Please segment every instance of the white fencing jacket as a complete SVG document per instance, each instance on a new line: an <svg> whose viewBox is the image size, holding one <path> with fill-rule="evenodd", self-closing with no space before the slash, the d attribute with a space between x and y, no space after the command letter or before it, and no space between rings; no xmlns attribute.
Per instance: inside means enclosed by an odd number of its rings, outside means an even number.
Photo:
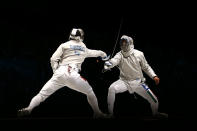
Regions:
<svg viewBox="0 0 197 131"><path fill-rule="evenodd" d="M145 78L143 76L142 70L151 78L153 79L156 75L151 67L150 67L145 58L143 52L139 51L140 50L133 49L133 50L128 57L124 57L121 51L116 54L113 58L109 60L111 64L113 65L108 68L112 68L117 65L120 71L120 79L124 80L128 80L130 81L140 79L143 81L141 82L145 82Z"/></svg>
<svg viewBox="0 0 197 131"><path fill-rule="evenodd" d="M56 70L58 66L65 65L69 65L69 64L73 65L74 63L78 67L80 71L81 69L81 65L86 57L105 57L107 56L105 52L98 50L93 50L86 48L86 46L83 42L74 40L71 40L65 43L61 44L52 56L50 60L51 60L51 66L54 72Z"/></svg>

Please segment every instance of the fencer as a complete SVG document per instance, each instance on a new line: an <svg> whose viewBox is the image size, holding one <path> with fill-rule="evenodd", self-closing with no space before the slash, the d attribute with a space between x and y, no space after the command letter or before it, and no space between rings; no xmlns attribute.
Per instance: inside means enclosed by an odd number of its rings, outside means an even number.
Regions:
<svg viewBox="0 0 197 131"><path fill-rule="evenodd" d="M113 58L108 61L105 62L104 67L105 70L108 70L116 66L119 68L120 72L119 80L118 80L111 84L108 90L108 96L107 100L108 106L108 110L110 114L111 117L114 117L114 111L113 113L114 108L115 96L117 93L121 93L127 91L132 94L136 93L145 99L149 102L151 107L153 116L168 117L168 115L164 113L159 113L158 111L158 107L159 103L157 98L150 89L145 82L145 79L143 75L143 71L152 79L154 80L157 85L158 85L160 80L151 67L150 67L145 58L143 52L140 51L136 49L134 49L134 45L133 40L130 36L123 35L120 40L120 45L121 51L118 52Z"/></svg>
<svg viewBox="0 0 197 131"><path fill-rule="evenodd" d="M74 29L76 28L72 29L69 37L69 41L65 42L60 45L52 56L50 60L52 69L53 69L53 75L51 79L45 84L37 95L33 97L28 107L22 109L18 111L18 115L20 116L29 115L35 107L36 107L42 102L43 102L51 95L59 89L65 86L69 88L82 93L86 95L87 97L88 102L93 110L94 114L93 117L96 118L104 117L107 115L103 113L102 112L98 105L97 98L94 93L92 88L89 84L87 80L86 80L80 76L79 71L81 70L81 66L85 58L90 57L101 57L103 61L107 57L106 53L100 50L94 50L88 49L84 43L83 44L84 36L84 31L81 29Z"/></svg>

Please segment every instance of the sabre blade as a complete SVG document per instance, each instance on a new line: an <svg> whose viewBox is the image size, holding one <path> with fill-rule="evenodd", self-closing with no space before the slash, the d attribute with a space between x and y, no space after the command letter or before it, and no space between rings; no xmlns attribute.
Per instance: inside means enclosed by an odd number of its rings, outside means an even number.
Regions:
<svg viewBox="0 0 197 131"><path fill-rule="evenodd" d="M113 51L110 58L111 60L111 58L114 54L117 44L119 37L122 26L123 21L123 17L122 16L119 28L118 34L115 45L114 46Z"/></svg>

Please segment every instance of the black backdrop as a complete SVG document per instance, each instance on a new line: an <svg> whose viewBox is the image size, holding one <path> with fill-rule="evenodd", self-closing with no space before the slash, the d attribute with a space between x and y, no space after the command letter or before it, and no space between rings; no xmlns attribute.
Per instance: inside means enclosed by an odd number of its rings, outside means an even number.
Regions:
<svg viewBox="0 0 197 131"><path fill-rule="evenodd" d="M117 37L121 18L123 18L123 22L120 35L125 34L131 36L134 40L135 48L143 51L147 60L161 80L159 87L155 86L153 81L145 75L148 84L153 91L158 96L160 103L159 111L169 113L170 118L181 119L189 118L187 116L193 117L195 113L195 94L196 90L195 83L196 64L195 57L195 51L192 30L195 30L195 21L193 16L194 12L193 8L184 3L156 3L147 5L147 3L139 4L115 3L99 3L95 2L84 5L80 3L52 3L45 1L40 2L7 2L1 6L1 18L0 25L1 29L0 52L0 115L1 119L16 118L16 111L19 109L28 105L32 97L36 95L42 87L52 76L52 72L49 61L51 56L60 44L67 41L70 30L74 27L83 29L85 33L85 38L84 43L91 49L97 49L105 51L107 54L111 54ZM44 117L47 118L55 117L62 118L91 118L92 111L86 100L86 96L66 87L59 90L33 111L31 117L36 118ZM103 112L107 113L107 91L111 83L118 79L119 70L115 68L108 72L102 75L103 62L98 58L87 58L83 64L81 73L89 82L96 94L100 107ZM127 92L117 95L115 106L115 115L120 118L129 118L150 115L151 113L148 103L137 96L137 100ZM115 53L119 52L119 46L117 46Z"/></svg>

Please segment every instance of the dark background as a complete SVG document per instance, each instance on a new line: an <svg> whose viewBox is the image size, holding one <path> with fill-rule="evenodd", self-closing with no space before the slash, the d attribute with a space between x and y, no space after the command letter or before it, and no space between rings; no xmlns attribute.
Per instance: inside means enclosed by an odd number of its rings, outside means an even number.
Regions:
<svg viewBox="0 0 197 131"><path fill-rule="evenodd" d="M196 41L194 40L195 34L195 19L194 21L195 12L192 4L184 3L167 3L163 2L157 3L140 3L116 2L112 3L100 2L95 2L84 4L78 2L66 3L42 1L43 2L13 2L8 2L1 4L0 33L0 98L0 120L17 119L16 114L18 109L28 106L31 98L37 94L42 87L52 76L52 70L50 66L50 58L59 45L68 40L69 33L72 28L82 28L85 33L85 38L84 43L91 49L97 49L105 51L107 54L111 54L117 38L121 19L123 20L120 36L124 34L131 36L134 40L135 48L144 52L146 58L149 63L161 80L160 86L156 86L152 80L145 75L149 86L159 99L160 103L159 111L168 113L170 119L192 120L196 111L195 105L196 93L195 75L197 71L196 67L195 48ZM32 112L31 118L92 118L92 111L87 101L86 96L66 87L61 89L54 94ZM102 74L103 62L98 58L89 58L84 61L81 74L86 78L92 87L98 99L99 105L102 111L107 113L107 96L108 88L112 83L118 79L119 72L116 67L109 72ZM137 100L127 92L116 95L115 114L118 118L128 118L150 116L151 112L150 108L147 102L137 95ZM119 52L119 46L117 46L115 53Z"/></svg>

